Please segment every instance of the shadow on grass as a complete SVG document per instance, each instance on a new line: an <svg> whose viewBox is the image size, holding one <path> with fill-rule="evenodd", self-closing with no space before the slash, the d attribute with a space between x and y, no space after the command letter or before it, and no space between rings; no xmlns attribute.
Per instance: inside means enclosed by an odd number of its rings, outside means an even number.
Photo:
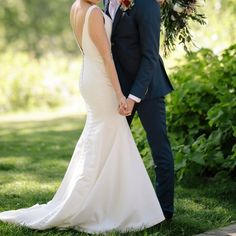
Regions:
<svg viewBox="0 0 236 236"><path fill-rule="evenodd" d="M85 119L78 117L68 117L64 118L59 118L46 121L18 122L0 122L0 171L14 171L14 174L18 174L24 172L32 176L38 176L40 181L42 176L46 177L52 175L49 173L59 173L66 168L71 157L74 149L83 129Z"/></svg>
<svg viewBox="0 0 236 236"><path fill-rule="evenodd" d="M74 149L83 129L85 117L66 117L64 118L59 118L43 121L17 122L0 122L0 195L2 200L0 205L6 209L10 209L14 205L16 208L29 206L37 202L43 203L51 199L64 175L72 155ZM41 188L43 184L53 185L55 187L45 189ZM30 190L24 186L28 183L35 187ZM2 190L8 190L7 194ZM19 189L15 186L19 185Z"/></svg>

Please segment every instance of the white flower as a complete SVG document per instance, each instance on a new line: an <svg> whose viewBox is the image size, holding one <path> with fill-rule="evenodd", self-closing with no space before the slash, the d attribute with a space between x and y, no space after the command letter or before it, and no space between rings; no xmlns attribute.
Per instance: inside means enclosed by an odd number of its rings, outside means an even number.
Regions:
<svg viewBox="0 0 236 236"><path fill-rule="evenodd" d="M171 14L171 19L172 21L176 21L176 18L172 15Z"/></svg>
<svg viewBox="0 0 236 236"><path fill-rule="evenodd" d="M177 12L177 13L181 13L185 10L184 9L180 4L176 3L175 4L173 8L173 10Z"/></svg>

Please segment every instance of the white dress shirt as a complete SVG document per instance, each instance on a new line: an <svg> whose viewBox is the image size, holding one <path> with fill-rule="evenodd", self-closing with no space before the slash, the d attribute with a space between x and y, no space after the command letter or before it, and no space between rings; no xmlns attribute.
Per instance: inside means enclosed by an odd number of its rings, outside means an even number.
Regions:
<svg viewBox="0 0 236 236"><path fill-rule="evenodd" d="M110 0L109 4L109 8L108 8L110 16L111 16L112 20L114 20L115 16L120 4L119 0Z"/></svg>
<svg viewBox="0 0 236 236"><path fill-rule="evenodd" d="M114 22L114 20L115 16L118 9L120 5L120 1L118 0L110 0L109 5L109 6L108 10L111 17ZM130 93L128 97L138 103L142 102L141 101L141 99L131 94Z"/></svg>

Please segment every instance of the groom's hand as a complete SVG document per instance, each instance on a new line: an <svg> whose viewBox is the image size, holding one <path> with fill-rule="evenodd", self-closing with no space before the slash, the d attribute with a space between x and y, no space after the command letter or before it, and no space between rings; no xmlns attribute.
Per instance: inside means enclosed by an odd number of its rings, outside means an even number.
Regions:
<svg viewBox="0 0 236 236"><path fill-rule="evenodd" d="M129 111L129 115L128 115L129 117L132 113L134 108L135 102L133 99L129 98L128 97L126 101L127 105L127 110Z"/></svg>
<svg viewBox="0 0 236 236"><path fill-rule="evenodd" d="M119 114L123 116L129 116L130 114L129 110L128 109L127 104L125 108L125 106L119 106Z"/></svg>

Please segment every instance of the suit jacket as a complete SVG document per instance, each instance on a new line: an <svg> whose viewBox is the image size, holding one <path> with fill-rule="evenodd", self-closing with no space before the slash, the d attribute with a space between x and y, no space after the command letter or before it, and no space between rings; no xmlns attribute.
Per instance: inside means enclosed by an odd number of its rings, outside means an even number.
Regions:
<svg viewBox="0 0 236 236"><path fill-rule="evenodd" d="M123 92L127 96L130 94L142 99L151 99L164 96L173 90L173 88L165 70L163 62L159 54L160 36L160 5L154 0L134 0L134 6L126 11L123 11L119 8L115 16L113 23L113 27L111 39L112 51L115 64ZM108 7L108 0L104 0L105 7L105 11L109 16Z"/></svg>

